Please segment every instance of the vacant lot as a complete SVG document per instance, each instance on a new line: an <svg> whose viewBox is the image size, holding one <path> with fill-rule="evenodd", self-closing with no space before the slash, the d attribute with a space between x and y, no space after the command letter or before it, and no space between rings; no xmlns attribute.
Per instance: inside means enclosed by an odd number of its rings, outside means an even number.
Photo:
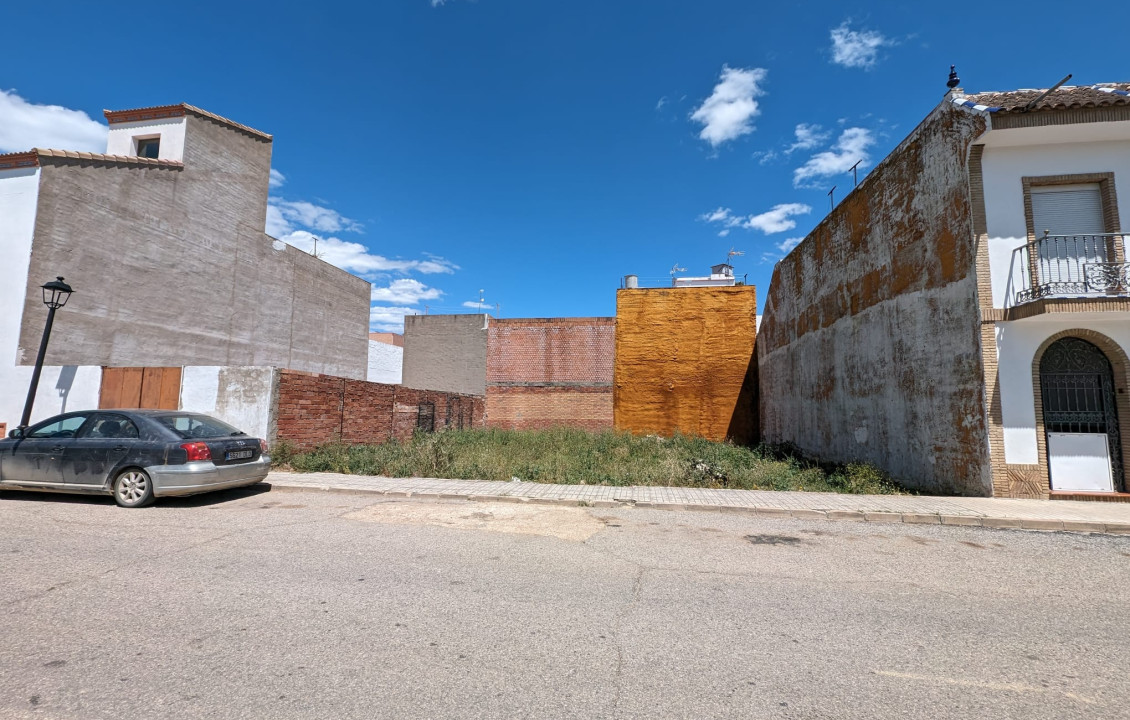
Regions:
<svg viewBox="0 0 1130 720"><path fill-rule="evenodd" d="M626 433L608 432L593 434L567 429L539 431L467 430L418 435L409 441L360 446L330 445L299 454L284 446L275 450L275 462L301 472L331 472L398 477L414 476L459 479L506 480L562 484L633 485L788 490L884 494L900 492L899 487L874 468L866 465L820 466L768 447L748 448L696 438L637 437Z"/></svg>

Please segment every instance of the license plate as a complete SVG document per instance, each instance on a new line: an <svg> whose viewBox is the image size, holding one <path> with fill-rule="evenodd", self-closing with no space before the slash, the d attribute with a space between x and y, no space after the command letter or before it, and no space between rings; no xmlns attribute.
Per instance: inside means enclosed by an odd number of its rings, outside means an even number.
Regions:
<svg viewBox="0 0 1130 720"><path fill-rule="evenodd" d="M225 454L225 459L231 460L251 458L253 455L253 450L241 450L237 451L230 451Z"/></svg>

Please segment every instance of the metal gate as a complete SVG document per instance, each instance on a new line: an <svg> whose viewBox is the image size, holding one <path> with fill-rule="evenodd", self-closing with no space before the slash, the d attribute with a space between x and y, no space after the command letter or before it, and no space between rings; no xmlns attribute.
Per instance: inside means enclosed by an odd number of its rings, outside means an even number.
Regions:
<svg viewBox="0 0 1130 720"><path fill-rule="evenodd" d="M1124 489L1124 472L1112 366L1099 347L1079 338L1068 337L1057 341L1048 347L1040 362L1040 379L1045 433L1106 433L1115 489Z"/></svg>

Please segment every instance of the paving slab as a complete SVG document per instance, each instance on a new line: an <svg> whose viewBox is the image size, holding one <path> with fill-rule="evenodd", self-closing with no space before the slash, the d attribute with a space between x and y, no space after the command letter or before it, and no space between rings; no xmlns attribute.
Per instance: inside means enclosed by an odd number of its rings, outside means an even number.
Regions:
<svg viewBox="0 0 1130 720"><path fill-rule="evenodd" d="M423 478L396 478L328 473L300 473L273 471L266 480L273 491L312 490L408 497L537 503L597 507L633 506L640 508L751 513L766 516L874 522L895 522L979 526L995 528L1123 534L1130 533L1130 503L1119 503L989 498L974 498L909 495L853 495L830 493L636 486L621 487Z"/></svg>

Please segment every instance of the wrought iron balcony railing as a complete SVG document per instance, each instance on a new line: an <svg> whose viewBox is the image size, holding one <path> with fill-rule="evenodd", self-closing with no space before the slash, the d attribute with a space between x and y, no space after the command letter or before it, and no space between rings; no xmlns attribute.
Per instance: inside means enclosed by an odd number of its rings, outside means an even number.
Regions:
<svg viewBox="0 0 1130 720"><path fill-rule="evenodd" d="M1048 297L1094 297L1130 295L1130 264L1126 259L1124 234L1072 235L1045 235L1013 251L1013 288L1020 288L1015 294L1015 304L1021 304Z"/></svg>

